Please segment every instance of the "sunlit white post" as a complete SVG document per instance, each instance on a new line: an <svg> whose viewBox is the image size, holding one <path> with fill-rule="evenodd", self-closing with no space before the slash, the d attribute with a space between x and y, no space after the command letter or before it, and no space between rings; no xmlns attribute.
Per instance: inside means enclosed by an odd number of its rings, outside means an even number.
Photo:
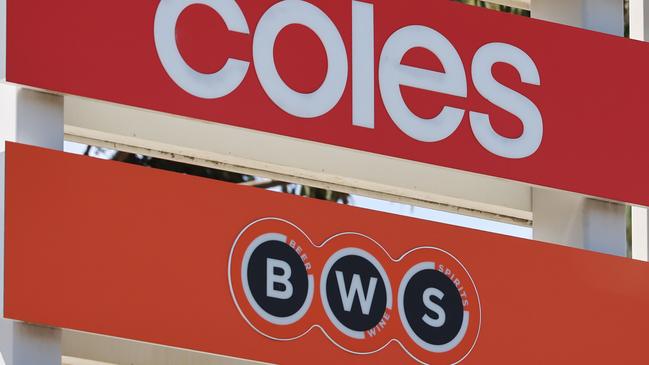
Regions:
<svg viewBox="0 0 649 365"><path fill-rule="evenodd" d="M5 141L13 141L61 150L63 146L63 97L23 89L10 85L0 83L0 187L2 192L0 196L0 293L4 294L4 225ZM61 330L36 326L4 319L0 319L0 349L4 362L8 365L61 365ZM6 52L6 0L0 0L0 82L5 80ZM4 313L3 300L0 300L0 313ZM31 166L25 168L38 168Z"/></svg>
<svg viewBox="0 0 649 365"><path fill-rule="evenodd" d="M637 207L633 207L631 212L632 218L632 257L639 260L649 261L649 215L646 208ZM630 37L637 40L641 40L645 41L649 40L649 0L629 0ZM642 159L647 157L641 156L637 156Z"/></svg>

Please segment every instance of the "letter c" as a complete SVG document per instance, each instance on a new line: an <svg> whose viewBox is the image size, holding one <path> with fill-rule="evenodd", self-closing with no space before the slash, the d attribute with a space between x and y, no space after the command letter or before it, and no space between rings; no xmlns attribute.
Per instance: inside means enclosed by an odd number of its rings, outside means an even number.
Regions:
<svg viewBox="0 0 649 365"><path fill-rule="evenodd" d="M249 62L229 58L222 69L212 74L207 74L196 71L189 66L181 55L176 42L176 24L181 13L188 7L195 4L201 4L210 7L222 17L227 27L231 31L245 34L249 34L249 28L241 9L234 0L161 0L155 16L154 29L155 46L161 62L166 71L176 84L193 96L205 99L216 99L227 95L236 89L242 82L249 68Z"/></svg>

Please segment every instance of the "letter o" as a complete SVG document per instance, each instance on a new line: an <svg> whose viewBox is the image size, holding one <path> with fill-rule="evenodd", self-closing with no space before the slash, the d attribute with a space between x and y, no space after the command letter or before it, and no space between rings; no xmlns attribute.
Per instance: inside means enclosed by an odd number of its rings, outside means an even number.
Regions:
<svg viewBox="0 0 649 365"><path fill-rule="evenodd" d="M155 16L154 27L154 36L156 49L161 62L167 73L177 85L193 96L206 99L215 99L227 95L237 88L243 80L249 67L249 62L229 58L222 69L212 74L207 74L196 71L189 66L181 55L176 42L176 27L179 16L187 7L196 4L206 5L218 13L223 19L227 27L231 31L245 34L249 34L248 24L240 8L234 0L162 0L159 5Z"/></svg>
<svg viewBox="0 0 649 365"><path fill-rule="evenodd" d="M338 102L342 96L347 82L348 74L348 65L346 49L338 29L328 16L317 7L307 2L299 0L286 0L276 4L267 10L258 23L253 40L253 56L257 75L264 90L274 103L287 113L301 118L314 118L329 112ZM278 73L274 59L274 48L277 37L282 29L292 24L297 24L305 26L312 30L318 37L324 46L327 55L328 67L325 79L317 91L310 93L299 93L289 87L282 79Z"/></svg>

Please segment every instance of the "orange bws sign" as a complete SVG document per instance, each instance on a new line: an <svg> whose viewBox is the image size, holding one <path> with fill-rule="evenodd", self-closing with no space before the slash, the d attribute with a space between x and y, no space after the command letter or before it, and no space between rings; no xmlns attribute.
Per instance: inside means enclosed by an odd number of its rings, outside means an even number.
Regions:
<svg viewBox="0 0 649 365"><path fill-rule="evenodd" d="M645 354L646 331L649 326L649 287L642 285L649 276L649 264L626 259L292 196L205 179L9 143L6 156L5 316L12 319L279 364L366 364L372 362L395 364L586 363L634 363Z"/></svg>
<svg viewBox="0 0 649 365"><path fill-rule="evenodd" d="M448 252L434 247L418 247L397 258L392 258L379 242L359 232L345 232L334 234L318 245L301 229L288 221L278 218L264 218L248 225L236 239L228 264L230 285L236 306L252 328L269 339L281 341L296 340L312 330L320 329L334 345L352 354L365 355L378 352L393 342L399 345L415 360L422 363L456 363L467 357L477 341L481 321L480 302L475 284L464 266Z"/></svg>

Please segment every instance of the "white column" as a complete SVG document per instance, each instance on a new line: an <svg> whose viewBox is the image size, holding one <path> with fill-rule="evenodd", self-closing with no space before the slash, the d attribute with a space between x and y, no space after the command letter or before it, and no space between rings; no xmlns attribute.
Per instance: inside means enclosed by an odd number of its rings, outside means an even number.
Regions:
<svg viewBox="0 0 649 365"><path fill-rule="evenodd" d="M534 18L556 22L582 28L621 36L624 35L624 4L623 0L531 0L531 13Z"/></svg>
<svg viewBox="0 0 649 365"><path fill-rule="evenodd" d="M13 141L61 150L63 146L63 97L19 88L0 83L0 187L4 193L5 169L5 141ZM7 365L61 365L61 330L36 326L4 319L0 319L0 351ZM4 194L0 194L0 285L1 291L4 296L4 272L3 268L4 262ZM3 313L3 301L0 301L0 307ZM38 168L31 166L27 168Z"/></svg>
<svg viewBox="0 0 649 365"><path fill-rule="evenodd" d="M6 68L6 56L5 58L6 52L6 0L0 0L0 81L5 80Z"/></svg>
<svg viewBox="0 0 649 365"><path fill-rule="evenodd" d="M637 207L633 207L631 212L632 216L632 258L640 260L649 261L649 215L646 208ZM649 40L649 0L629 0L630 37L633 39L646 41Z"/></svg>
<svg viewBox="0 0 649 365"><path fill-rule="evenodd" d="M533 221L533 238L537 240L565 245L578 248L585 248L584 244L585 240L583 227L585 198L575 194L537 188L533 188L532 193Z"/></svg>
<svg viewBox="0 0 649 365"><path fill-rule="evenodd" d="M649 0L629 0L629 10L630 32L630 38L638 40L649 40Z"/></svg>
<svg viewBox="0 0 649 365"><path fill-rule="evenodd" d="M649 215L646 208L636 207L632 207L632 257L638 260L649 261Z"/></svg>
<svg viewBox="0 0 649 365"><path fill-rule="evenodd" d="M533 216L533 233L534 239L621 256L627 256L625 207L623 205L596 200L570 193L538 188L533 188L532 196ZM597 31L618 35L624 35L624 13L623 0L571 0L567 1L549 0L531 0L531 13L533 17Z"/></svg>
<svg viewBox="0 0 649 365"><path fill-rule="evenodd" d="M533 237L537 240L571 246L614 255L627 256L626 231L626 220L625 209L623 205L583 197L576 194L545 189L533 188Z"/></svg>

